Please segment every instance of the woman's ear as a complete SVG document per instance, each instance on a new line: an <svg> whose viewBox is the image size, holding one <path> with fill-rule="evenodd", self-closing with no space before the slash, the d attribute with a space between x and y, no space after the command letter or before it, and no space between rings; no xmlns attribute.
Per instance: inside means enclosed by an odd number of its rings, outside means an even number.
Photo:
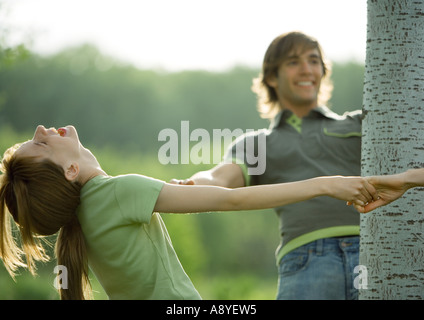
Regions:
<svg viewBox="0 0 424 320"><path fill-rule="evenodd" d="M65 176L68 181L72 181L71 182L76 180L79 174L79 167L78 163L71 163L65 170Z"/></svg>

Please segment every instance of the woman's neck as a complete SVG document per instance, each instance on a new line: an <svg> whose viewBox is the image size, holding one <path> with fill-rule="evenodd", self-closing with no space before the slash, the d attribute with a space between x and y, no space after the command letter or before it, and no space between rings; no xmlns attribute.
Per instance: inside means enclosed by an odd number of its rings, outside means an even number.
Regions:
<svg viewBox="0 0 424 320"><path fill-rule="evenodd" d="M81 157L79 165L80 165L80 175L79 173L78 181L83 185L93 178L97 176L102 175L107 176L106 172L102 169L99 163L93 154L87 149L85 149L84 156Z"/></svg>

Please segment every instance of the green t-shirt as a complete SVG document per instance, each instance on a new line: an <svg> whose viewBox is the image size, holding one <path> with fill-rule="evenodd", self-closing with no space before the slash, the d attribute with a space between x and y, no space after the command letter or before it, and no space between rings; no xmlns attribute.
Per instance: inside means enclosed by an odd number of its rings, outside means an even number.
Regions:
<svg viewBox="0 0 424 320"><path fill-rule="evenodd" d="M124 175L115 177L97 176L86 183L81 192L81 204L77 213L86 241L89 265L110 299L155 299L159 300L190 299L202 299L198 293L183 268L177 256L163 221L158 213L152 213L159 194L164 182L140 175Z"/></svg>

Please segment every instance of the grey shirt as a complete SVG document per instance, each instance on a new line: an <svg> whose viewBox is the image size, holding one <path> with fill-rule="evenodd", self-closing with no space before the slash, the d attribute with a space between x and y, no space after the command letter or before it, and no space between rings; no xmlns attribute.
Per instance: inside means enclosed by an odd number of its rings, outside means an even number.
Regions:
<svg viewBox="0 0 424 320"><path fill-rule="evenodd" d="M246 185L274 184L302 180L319 176L340 175L349 176L360 175L361 143L361 111L347 113L341 116L331 111L326 107L316 107L305 118L299 118L288 110L284 110L277 115L271 124L270 128L241 136L230 147L224 157L224 162L235 162L240 164L245 174ZM351 206L347 206L344 201L324 196L274 209L280 218L281 244L277 252L277 262L288 252L302 245L321 238L355 235L359 235L359 213ZM251 159L257 159L256 165Z"/></svg>

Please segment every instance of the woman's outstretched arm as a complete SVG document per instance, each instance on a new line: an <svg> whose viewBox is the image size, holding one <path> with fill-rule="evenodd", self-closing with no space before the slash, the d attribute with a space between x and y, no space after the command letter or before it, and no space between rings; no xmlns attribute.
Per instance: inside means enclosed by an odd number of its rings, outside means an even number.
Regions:
<svg viewBox="0 0 424 320"><path fill-rule="evenodd" d="M319 196L329 196L355 204L358 211L369 202L377 199L377 194L374 188L366 179L359 177L349 177L336 176L332 177L320 177L296 182L268 185L246 187L234 189L212 186L187 185L165 184L159 196L154 210L158 212L179 213L186 213L216 211L226 211L249 210L272 208L306 200Z"/></svg>

